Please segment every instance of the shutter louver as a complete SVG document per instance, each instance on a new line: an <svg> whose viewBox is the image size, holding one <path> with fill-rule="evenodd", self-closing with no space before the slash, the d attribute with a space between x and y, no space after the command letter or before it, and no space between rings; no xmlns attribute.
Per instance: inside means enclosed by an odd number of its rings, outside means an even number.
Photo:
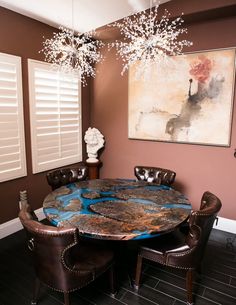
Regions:
<svg viewBox="0 0 236 305"><path fill-rule="evenodd" d="M33 172L35 173L70 164L82 161L82 144L81 135L82 131L81 120L81 108L79 84L78 78L72 75L64 74L51 69L49 64L29 60L30 103L31 119L31 135L33 162Z"/></svg>
<svg viewBox="0 0 236 305"><path fill-rule="evenodd" d="M16 56L0 53L0 182L18 178L26 175L25 143L24 134L23 103L22 94L21 60L21 58Z"/></svg>

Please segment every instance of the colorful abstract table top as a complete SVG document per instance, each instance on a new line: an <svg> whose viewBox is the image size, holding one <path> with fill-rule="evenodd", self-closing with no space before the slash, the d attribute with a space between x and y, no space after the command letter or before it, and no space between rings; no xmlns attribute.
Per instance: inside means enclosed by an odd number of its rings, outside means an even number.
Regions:
<svg viewBox="0 0 236 305"><path fill-rule="evenodd" d="M188 218L191 210L191 205L188 200L179 192L169 187L146 182L122 179L94 179L71 184L59 188L50 193L45 199L43 205L44 212L47 218L52 223L57 226L74 226L78 227L80 234L89 237L102 239L119 240L123 240L140 239L152 237L174 230L180 224Z"/></svg>

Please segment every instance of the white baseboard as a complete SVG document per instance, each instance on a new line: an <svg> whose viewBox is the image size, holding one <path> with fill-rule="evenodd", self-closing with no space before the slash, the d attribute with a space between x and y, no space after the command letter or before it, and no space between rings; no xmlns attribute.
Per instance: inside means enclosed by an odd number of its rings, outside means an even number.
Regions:
<svg viewBox="0 0 236 305"><path fill-rule="evenodd" d="M0 225L0 239L1 239L22 229L23 228L21 223L18 217L14 219ZM45 218L42 207L41 209L35 210L35 212L39 220L41 220Z"/></svg>
<svg viewBox="0 0 236 305"><path fill-rule="evenodd" d="M236 220L233 220L221 217L218 217L218 223L216 226L216 222L213 227L213 228L224 231L231 233L236 234Z"/></svg>
<svg viewBox="0 0 236 305"><path fill-rule="evenodd" d="M0 239L5 237L18 231L22 229L23 228L19 219L20 218L16 218L0 225ZM236 221L234 220L229 219L221 217L218 217L218 225L214 224L213 228L231 233L236 234ZM39 220L41 220L45 218L45 216L42 208L39 209L35 211L35 212Z"/></svg>

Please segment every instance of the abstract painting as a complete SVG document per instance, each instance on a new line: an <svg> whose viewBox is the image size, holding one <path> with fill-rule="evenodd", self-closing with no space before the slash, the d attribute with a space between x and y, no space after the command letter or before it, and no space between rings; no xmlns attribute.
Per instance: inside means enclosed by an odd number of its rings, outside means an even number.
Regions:
<svg viewBox="0 0 236 305"><path fill-rule="evenodd" d="M164 67L150 67L149 76L144 80L135 78L135 67L131 67L129 71L129 85L128 136L132 139L138 139L186 143L201 144L223 146L229 146L230 142L235 66L235 49L222 49L188 54L173 57L170 65Z"/></svg>

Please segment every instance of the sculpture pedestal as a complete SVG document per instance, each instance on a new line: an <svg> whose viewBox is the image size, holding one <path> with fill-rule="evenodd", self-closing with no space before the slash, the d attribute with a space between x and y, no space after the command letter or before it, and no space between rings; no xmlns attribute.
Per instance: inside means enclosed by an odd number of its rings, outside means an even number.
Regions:
<svg viewBox="0 0 236 305"><path fill-rule="evenodd" d="M89 179L98 179L99 177L99 168L101 167L102 163L101 161L96 161L98 162L86 162L86 166L88 167L88 173Z"/></svg>

